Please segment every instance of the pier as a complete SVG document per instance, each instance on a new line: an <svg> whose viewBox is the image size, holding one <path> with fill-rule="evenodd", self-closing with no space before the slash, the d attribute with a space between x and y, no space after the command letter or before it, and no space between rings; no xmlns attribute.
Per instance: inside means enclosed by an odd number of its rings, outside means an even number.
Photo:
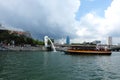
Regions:
<svg viewBox="0 0 120 80"><path fill-rule="evenodd" d="M120 52L120 45L115 45L117 46L113 46L109 49L112 51L115 51Z"/></svg>

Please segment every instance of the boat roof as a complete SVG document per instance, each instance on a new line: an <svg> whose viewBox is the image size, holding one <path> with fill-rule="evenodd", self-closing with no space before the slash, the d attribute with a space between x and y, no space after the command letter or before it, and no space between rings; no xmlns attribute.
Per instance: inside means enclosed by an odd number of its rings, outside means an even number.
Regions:
<svg viewBox="0 0 120 80"><path fill-rule="evenodd" d="M96 45L70 45L70 47L82 47L86 46L91 47L96 47Z"/></svg>

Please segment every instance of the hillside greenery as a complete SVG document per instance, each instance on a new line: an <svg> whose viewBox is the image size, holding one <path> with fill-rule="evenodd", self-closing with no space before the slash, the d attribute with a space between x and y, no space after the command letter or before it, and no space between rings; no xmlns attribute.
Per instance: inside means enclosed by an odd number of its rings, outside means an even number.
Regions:
<svg viewBox="0 0 120 80"><path fill-rule="evenodd" d="M0 30L0 42L4 43L5 44L13 44L14 41L14 45L21 45L28 44L32 46L39 45L44 45L44 42L42 41L36 40L30 37L28 37L24 35L19 35L15 33L10 33L10 31L6 30Z"/></svg>

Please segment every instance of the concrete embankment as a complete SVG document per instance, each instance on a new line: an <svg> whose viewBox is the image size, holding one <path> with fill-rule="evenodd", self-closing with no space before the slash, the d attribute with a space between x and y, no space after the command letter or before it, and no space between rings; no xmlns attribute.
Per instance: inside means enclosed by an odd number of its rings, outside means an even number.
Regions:
<svg viewBox="0 0 120 80"><path fill-rule="evenodd" d="M0 46L0 51L4 51L8 49L5 48Z"/></svg>
<svg viewBox="0 0 120 80"><path fill-rule="evenodd" d="M19 46L3 46L5 47L0 47L0 50L3 51L44 51L44 49L45 51L44 46L36 46L38 47L32 46L21 46L23 47Z"/></svg>

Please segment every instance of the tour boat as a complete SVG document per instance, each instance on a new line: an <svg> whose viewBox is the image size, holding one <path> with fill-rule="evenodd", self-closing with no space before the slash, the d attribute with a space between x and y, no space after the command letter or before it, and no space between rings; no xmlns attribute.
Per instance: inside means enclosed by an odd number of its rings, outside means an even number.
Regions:
<svg viewBox="0 0 120 80"><path fill-rule="evenodd" d="M99 46L99 47L95 45L70 45L67 50L63 51L67 54L92 54L105 55L110 55L111 54L111 50L110 52L106 47L103 47Z"/></svg>

